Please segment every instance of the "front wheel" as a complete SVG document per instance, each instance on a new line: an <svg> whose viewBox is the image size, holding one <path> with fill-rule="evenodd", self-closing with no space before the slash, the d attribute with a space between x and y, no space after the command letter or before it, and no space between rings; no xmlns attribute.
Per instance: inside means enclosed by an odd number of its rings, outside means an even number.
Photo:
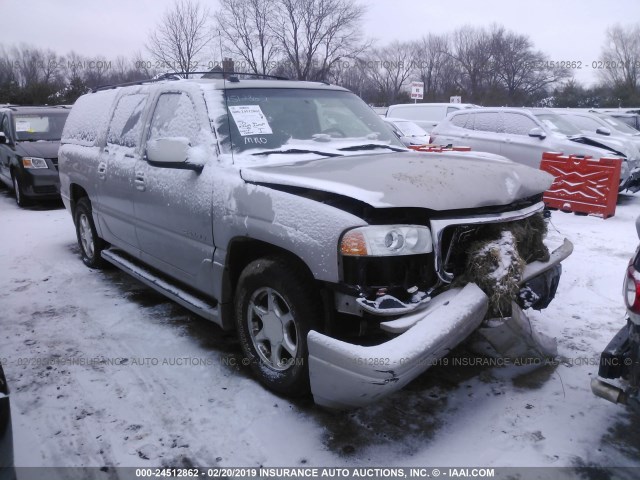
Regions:
<svg viewBox="0 0 640 480"><path fill-rule="evenodd" d="M19 207L25 207L28 203L23 193L23 189L20 181L17 175L15 174L12 176L14 192L16 202Z"/></svg>
<svg viewBox="0 0 640 480"><path fill-rule="evenodd" d="M276 256L257 260L249 264L243 271L239 279L235 305L235 313L238 335L245 357L243 364L250 364L253 372L261 383L274 392L291 396L299 396L309 392L307 333L321 324L322 307L317 290L309 274L283 257Z"/></svg>
<svg viewBox="0 0 640 480"><path fill-rule="evenodd" d="M79 200L76 205L74 219L79 247L80 247L82 261L89 267L94 268L102 268L104 265L104 261L101 256L101 252L104 247L104 241L98 236L93 219L91 205L88 199L85 197Z"/></svg>

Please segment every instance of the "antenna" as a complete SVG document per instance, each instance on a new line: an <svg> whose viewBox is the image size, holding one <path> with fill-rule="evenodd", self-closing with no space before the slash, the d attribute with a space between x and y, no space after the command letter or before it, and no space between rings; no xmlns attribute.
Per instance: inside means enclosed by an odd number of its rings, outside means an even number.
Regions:
<svg viewBox="0 0 640 480"><path fill-rule="evenodd" d="M219 43L220 54L221 62L221 69L224 70L224 59L223 50L222 37L220 29L218 29Z"/></svg>

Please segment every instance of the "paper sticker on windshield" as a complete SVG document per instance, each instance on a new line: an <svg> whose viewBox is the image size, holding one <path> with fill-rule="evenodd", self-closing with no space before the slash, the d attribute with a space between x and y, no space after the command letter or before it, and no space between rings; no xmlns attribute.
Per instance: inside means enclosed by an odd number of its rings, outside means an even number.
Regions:
<svg viewBox="0 0 640 480"><path fill-rule="evenodd" d="M245 106L229 106L229 109L238 128L241 135L244 136L250 135L269 134L273 133L269 124L259 105L247 105Z"/></svg>
<svg viewBox="0 0 640 480"><path fill-rule="evenodd" d="M30 131L31 127L29 121L21 120L17 120L16 123L16 131L19 132L26 132Z"/></svg>

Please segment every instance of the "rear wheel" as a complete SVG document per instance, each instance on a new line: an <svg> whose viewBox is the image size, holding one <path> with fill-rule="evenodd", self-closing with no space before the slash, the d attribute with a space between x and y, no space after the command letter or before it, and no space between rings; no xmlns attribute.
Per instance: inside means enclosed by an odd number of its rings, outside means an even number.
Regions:
<svg viewBox="0 0 640 480"><path fill-rule="evenodd" d="M80 247L82 261L89 267L94 268L102 268L104 265L104 261L100 255L105 245L103 240L98 236L92 216L92 210L90 202L86 197L79 199L76 205L74 219L79 247Z"/></svg>
<svg viewBox="0 0 640 480"><path fill-rule="evenodd" d="M321 303L314 284L308 273L284 257L275 256L257 260L249 264L241 274L236 295L235 315L238 334L244 355L243 364L250 364L253 372L262 384L274 392L294 396L306 394L309 390L307 333L319 325L322 313Z"/></svg>

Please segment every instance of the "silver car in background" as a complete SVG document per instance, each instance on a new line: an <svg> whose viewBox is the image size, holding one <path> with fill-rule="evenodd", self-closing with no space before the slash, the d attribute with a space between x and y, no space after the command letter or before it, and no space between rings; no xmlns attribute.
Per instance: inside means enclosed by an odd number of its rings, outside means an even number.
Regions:
<svg viewBox="0 0 640 480"><path fill-rule="evenodd" d="M627 157L618 144L614 145L609 141L583 134L580 130L563 117L547 109L521 109L503 107L495 108L468 109L452 113L431 132L432 143L443 144L462 144L471 147L473 151L482 151L504 156L513 161L539 169L543 152L561 152L567 155L589 156L596 159L604 157L618 157L623 159L621 174L620 189L623 190L629 187L631 169Z"/></svg>

